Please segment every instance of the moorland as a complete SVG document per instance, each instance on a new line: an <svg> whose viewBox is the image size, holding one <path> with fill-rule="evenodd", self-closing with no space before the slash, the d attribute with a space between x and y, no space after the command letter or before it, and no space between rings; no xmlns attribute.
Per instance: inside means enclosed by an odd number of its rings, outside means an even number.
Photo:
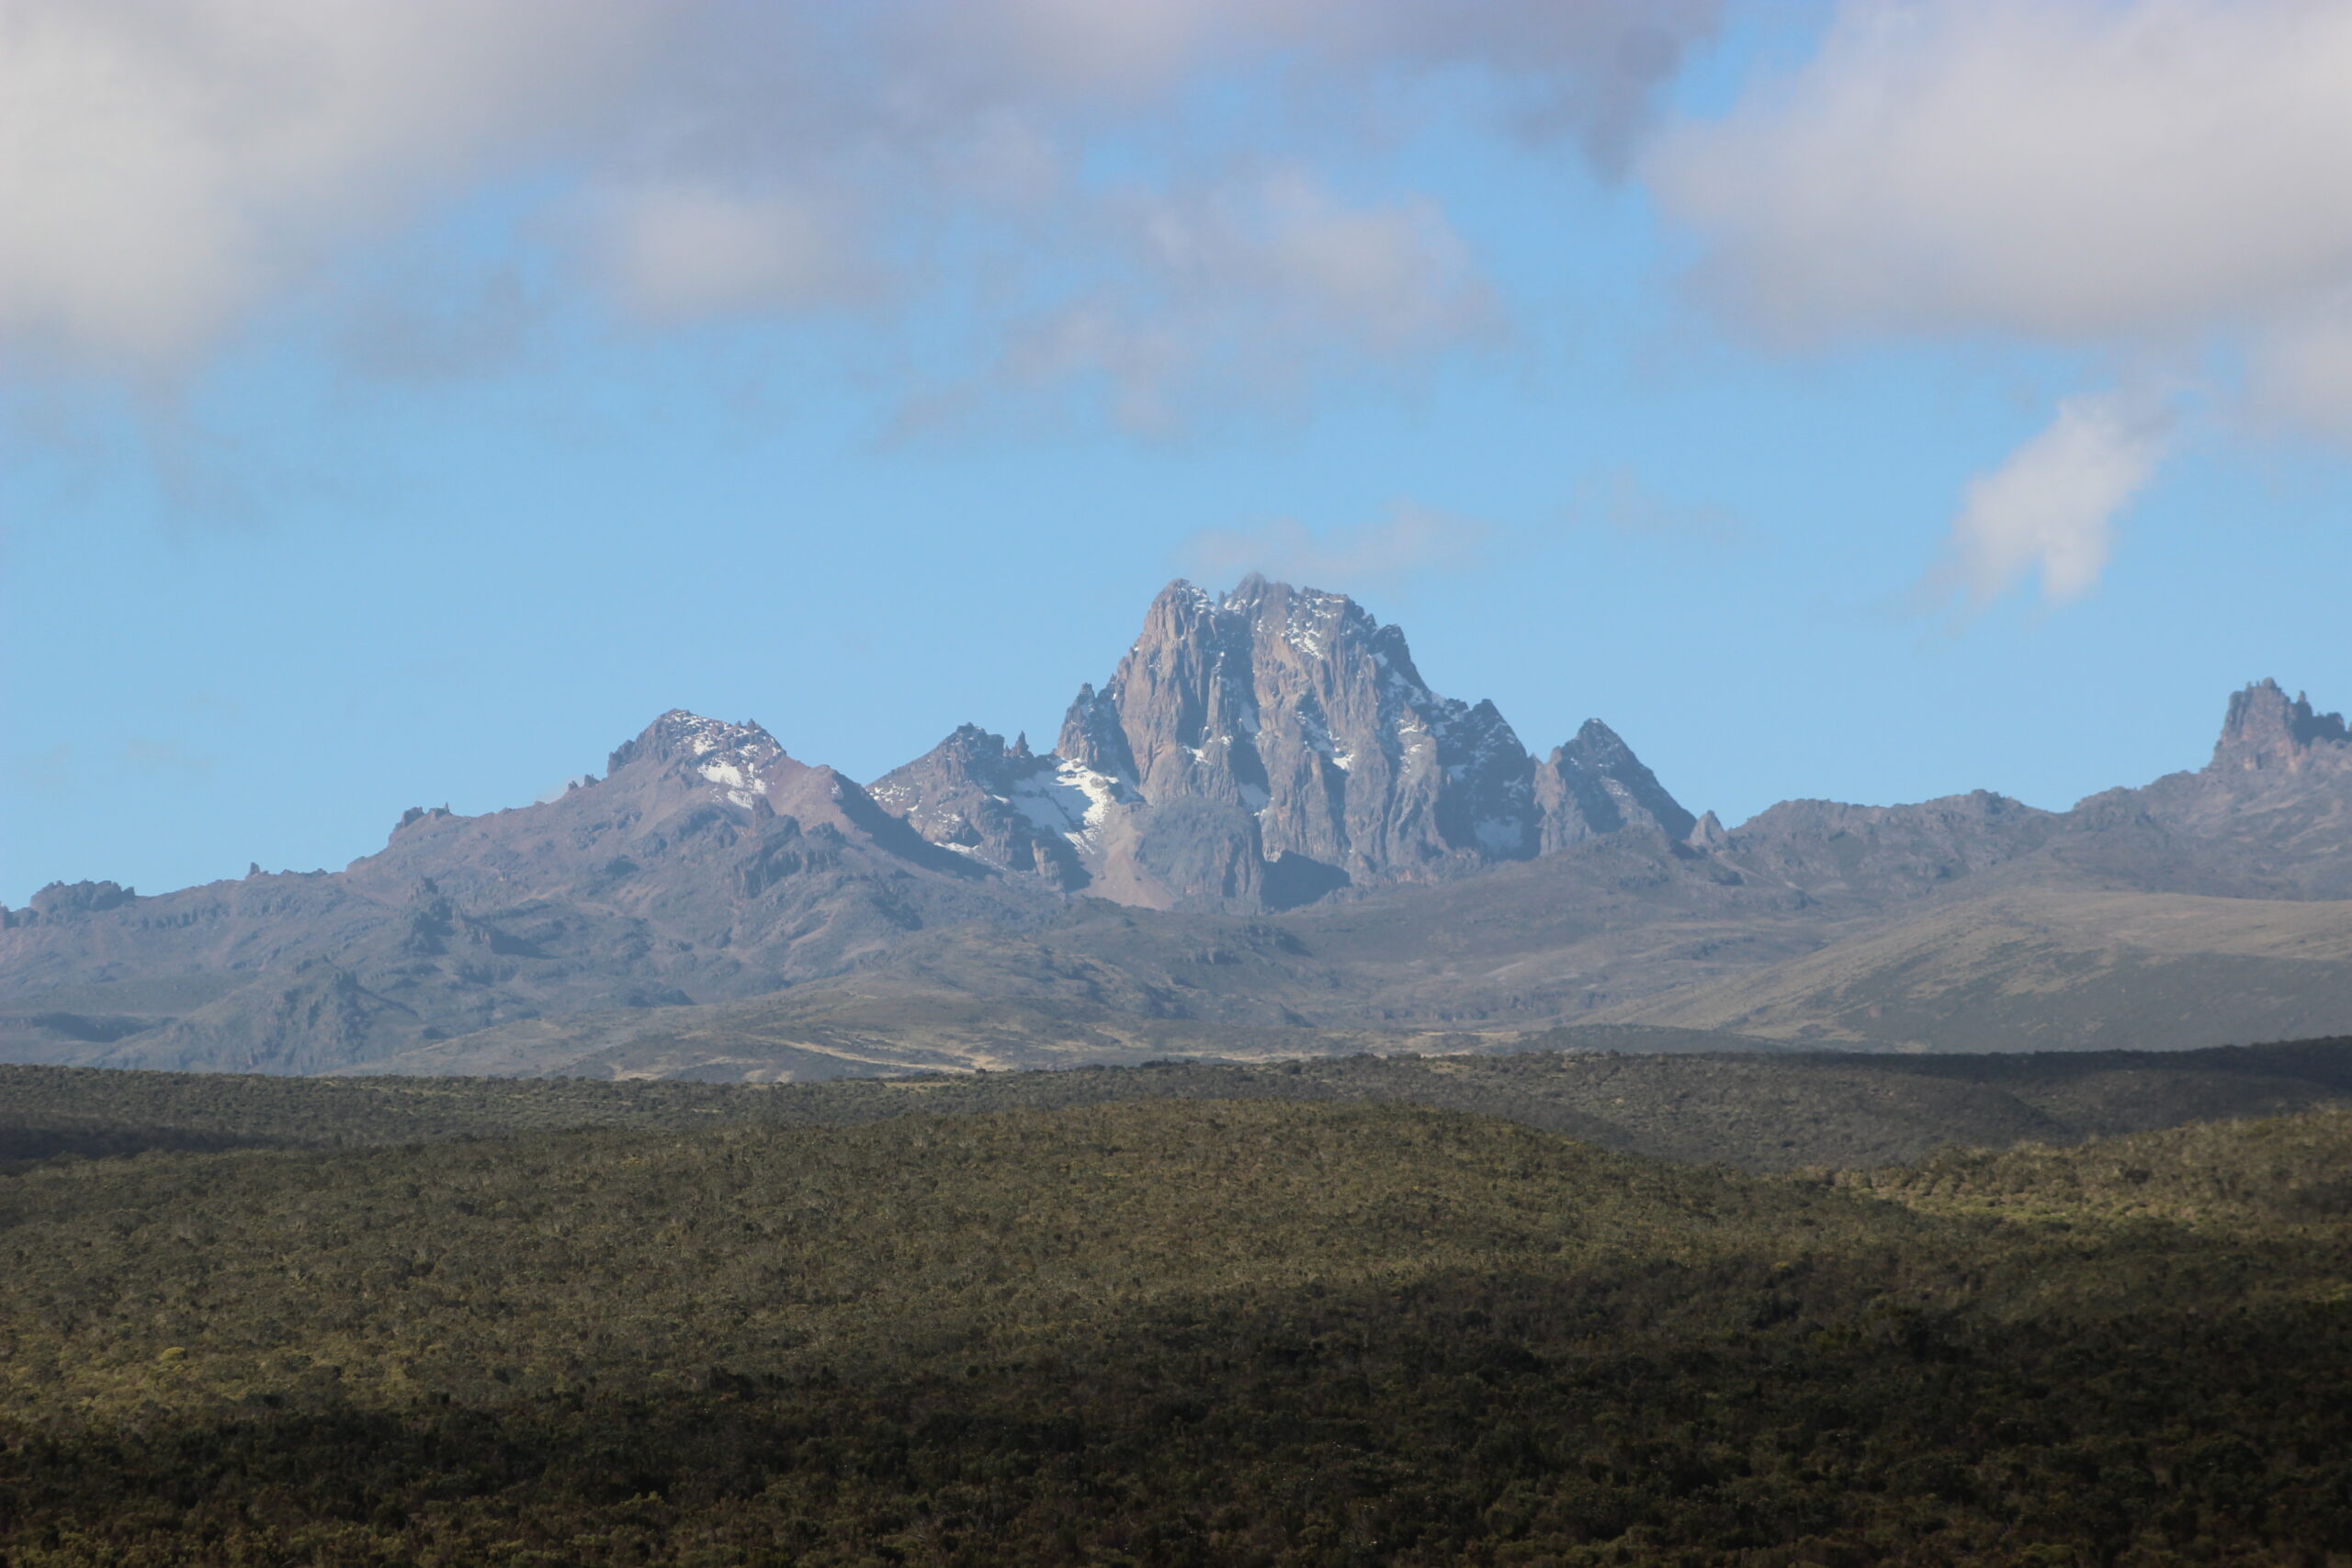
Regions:
<svg viewBox="0 0 2352 1568"><path fill-rule="evenodd" d="M2347 1549L2352 1466L2352 1117L2338 1101L2352 1048L2339 1043L2169 1059L1532 1056L1159 1067L784 1087L391 1079L322 1081L18 1067L0 1086L12 1124L0 1184L0 1549L10 1564L571 1562L2324 1562ZM1873 1159L1919 1132L1918 1086L1959 1086L1987 1145ZM1611 1108L1621 1146L1667 1135L1719 1145L1705 1164L1617 1151L1539 1123ZM2129 1081L2148 1130L2100 1136L2069 1104L2129 1105Z"/></svg>

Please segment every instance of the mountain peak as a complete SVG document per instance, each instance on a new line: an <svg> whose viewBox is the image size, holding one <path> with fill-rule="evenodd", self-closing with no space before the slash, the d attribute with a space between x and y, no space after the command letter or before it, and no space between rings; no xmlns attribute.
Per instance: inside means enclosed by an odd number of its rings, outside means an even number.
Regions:
<svg viewBox="0 0 2352 1568"><path fill-rule="evenodd" d="M1431 692L1416 668L1404 634L1344 594L1288 584L1252 571L1221 594L1178 578L1153 596L1138 636L1106 682L1081 686L1066 715L1055 752L1039 758L968 726L926 756L875 782L874 797L933 843L1009 869L1043 871L1066 889L1083 886L1117 901L1182 907L1278 908L1340 887L1446 876L1632 825L1682 837L1694 823L1609 728L1593 721L1554 759L1551 788L1538 784L1534 760L1492 702L1468 703Z"/></svg>
<svg viewBox="0 0 2352 1568"><path fill-rule="evenodd" d="M1095 807L1116 798L1118 783L1060 757L1035 757L1023 738L1009 748L1001 736L968 724L959 727L930 752L876 779L866 792L876 807L902 820L929 843L999 868L1036 874L1067 891L1081 887L1090 880L1077 846L1102 818Z"/></svg>
<svg viewBox="0 0 2352 1568"><path fill-rule="evenodd" d="M1544 814L1543 848L1547 853L1581 840L1634 827L1656 829L1675 841L1688 838L1699 822L1669 794L1617 733L1596 717L1586 720L1570 741L1558 748L1536 769L1535 794Z"/></svg>
<svg viewBox="0 0 2352 1568"><path fill-rule="evenodd" d="M1246 574L1231 590L1220 596L1220 603L1227 607L1238 607L1263 597L1271 590L1278 586L1287 589L1287 584L1279 585L1272 582L1262 574L1254 570Z"/></svg>
<svg viewBox="0 0 2352 1568"><path fill-rule="evenodd" d="M1083 687L1063 727L1062 756L1132 784L1143 803L1167 821L1137 841L1144 859L1164 858L1163 882L1176 864L1214 867L1221 888L1231 867L1283 863L1323 869L1322 883L1419 877L1448 864L1532 855L1536 845L1526 753L1491 705L1470 705L1430 692L1415 668L1403 636L1343 594L1301 588L1253 573L1215 598L1180 579L1155 598L1139 637L1102 688Z"/></svg>
<svg viewBox="0 0 2352 1568"><path fill-rule="evenodd" d="M793 766L782 746L756 722L731 723L673 708L658 716L638 736L609 753L607 777L637 764L647 764L712 785L733 806L752 809L779 768Z"/></svg>
<svg viewBox="0 0 2352 1568"><path fill-rule="evenodd" d="M2317 714L2305 694L2300 693L2290 700L2274 679L2265 678L2232 694L2209 772L2300 772L2318 760L2334 766L2352 763L2352 737L2341 714Z"/></svg>

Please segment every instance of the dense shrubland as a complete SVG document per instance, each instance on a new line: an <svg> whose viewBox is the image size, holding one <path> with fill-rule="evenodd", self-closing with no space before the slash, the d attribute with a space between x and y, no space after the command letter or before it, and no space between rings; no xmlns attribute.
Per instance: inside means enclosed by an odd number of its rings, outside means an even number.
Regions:
<svg viewBox="0 0 2352 1568"><path fill-rule="evenodd" d="M2057 1053L1921 1057L1859 1055L1650 1055L1555 1051L1423 1057L1360 1055L1256 1065L1182 1059L1130 1066L761 1086L692 1082L403 1077L320 1079L0 1066L0 1166L60 1156L254 1147L343 1147L597 1127L701 1131L733 1123L773 1128L854 1126L905 1114L1046 1110L1155 1099L1404 1102L1498 1116L1623 1152L1764 1169L1914 1162L1947 1142L1985 1147L2160 1128L2190 1121L2276 1114L2352 1096L2352 1039L2172 1053Z"/></svg>
<svg viewBox="0 0 2352 1568"><path fill-rule="evenodd" d="M1190 1100L794 1127L702 1116L696 1086L676 1086L676 1126L447 1135L368 1147L202 1149L19 1164L0 1184L0 1560L8 1563L340 1562L2324 1562L2352 1551L2352 1117L2334 1111L1991 1155L1951 1151L1905 1169L1760 1177L1628 1158L1505 1121L1406 1106Z"/></svg>

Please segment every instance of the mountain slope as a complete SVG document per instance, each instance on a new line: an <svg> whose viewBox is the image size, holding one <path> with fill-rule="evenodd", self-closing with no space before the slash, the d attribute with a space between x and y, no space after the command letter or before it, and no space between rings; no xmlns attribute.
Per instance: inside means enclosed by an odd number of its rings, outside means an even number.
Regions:
<svg viewBox="0 0 2352 1568"><path fill-rule="evenodd" d="M1601 1011L1597 1021L1743 1032L1794 1043L1927 1050L2171 1049L2352 1032L2352 905L2332 901L2226 899L2172 894L2082 893L2045 890L1976 897L1762 970L1682 988Z"/></svg>
<svg viewBox="0 0 2352 1568"><path fill-rule="evenodd" d="M929 844L839 773L795 761L763 730L672 712L612 754L605 777L543 805L469 818L434 809L409 812L384 850L335 874L255 876L153 897L52 897L10 917L0 937L0 988L13 998L17 1038L48 1057L130 1066L311 1072L528 1016L757 995L842 969L927 924L989 919L1016 927L1044 918L1057 901ZM123 1033L74 1023L110 982L209 981L211 993L144 1029ZM111 1036L60 1049L74 1032Z"/></svg>

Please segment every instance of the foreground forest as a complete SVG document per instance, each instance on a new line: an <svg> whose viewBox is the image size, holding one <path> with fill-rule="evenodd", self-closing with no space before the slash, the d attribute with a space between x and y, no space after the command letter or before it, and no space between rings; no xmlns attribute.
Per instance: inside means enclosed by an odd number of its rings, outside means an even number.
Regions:
<svg viewBox="0 0 2352 1568"><path fill-rule="evenodd" d="M1754 1174L1629 1156L1502 1118L1391 1101L1164 1097L1091 1104L759 1122L697 1085L654 1086L638 1126L514 1127L515 1107L560 1122L565 1089L446 1085L439 1125L413 1100L404 1138L328 1118L273 1131L281 1147L209 1147L184 1113L179 1148L152 1134L178 1079L121 1077L131 1152L17 1159L0 1190L0 1561L8 1563L1385 1563L2340 1562L2352 1543L2352 1113L2334 1107L2054 1146L1948 1151L1904 1166ZM55 1125L86 1078L10 1079L11 1104L44 1085Z"/></svg>

